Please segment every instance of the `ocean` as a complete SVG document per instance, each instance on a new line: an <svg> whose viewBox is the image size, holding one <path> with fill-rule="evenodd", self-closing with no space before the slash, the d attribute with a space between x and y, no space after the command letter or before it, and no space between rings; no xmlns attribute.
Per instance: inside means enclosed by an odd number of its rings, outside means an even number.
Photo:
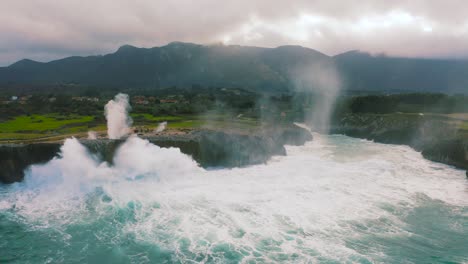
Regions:
<svg viewBox="0 0 468 264"><path fill-rule="evenodd" d="M381 144L339 135L326 135L314 134L314 140L303 146L287 146L287 155L274 157L266 164L230 169L216 168L203 170L192 159L175 148L160 148L135 136L129 138L116 153L113 165L101 162L75 139L67 139L62 149L61 156L45 164L29 167L24 182L0 186L0 263L468 263L468 183L464 171L445 165L425 160L420 153L406 146Z"/></svg>

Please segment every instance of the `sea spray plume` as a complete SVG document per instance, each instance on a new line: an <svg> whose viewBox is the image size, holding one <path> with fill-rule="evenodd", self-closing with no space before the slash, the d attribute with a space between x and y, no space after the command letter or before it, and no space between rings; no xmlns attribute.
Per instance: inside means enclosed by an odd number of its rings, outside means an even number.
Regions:
<svg viewBox="0 0 468 264"><path fill-rule="evenodd" d="M115 154L112 165L102 161L75 138L70 138L65 140L64 144L60 149L59 155L45 164L31 166L28 171L25 183L31 187L43 187L53 189L62 189L57 191L64 195L86 194L87 192L92 191L94 187L101 186L110 182L132 179L142 176L148 176L149 181L151 178L168 181L172 179L180 178L188 175L191 176L204 171L191 157L183 153L177 148L162 148L134 135L128 138L118 149ZM63 189L68 190L63 193Z"/></svg>
<svg viewBox="0 0 468 264"><path fill-rule="evenodd" d="M88 138L89 140L93 140L97 139L97 133L94 131L88 131Z"/></svg>
<svg viewBox="0 0 468 264"><path fill-rule="evenodd" d="M162 148L134 135L128 138L119 148L114 157L114 168L123 176L128 179L140 179L145 178L149 180L153 179L165 181L169 181L186 176L190 177L199 172L203 171L191 157L182 153L179 148Z"/></svg>
<svg viewBox="0 0 468 264"><path fill-rule="evenodd" d="M325 61L319 61L317 62L313 62L297 68L292 72L292 77L297 95L295 99L296 107L303 107L310 105L311 107L304 111L304 121L312 126L313 129L323 133L327 133L330 125L330 118L335 105L336 99L340 92L341 88L341 80L335 65L333 63Z"/></svg>
<svg viewBox="0 0 468 264"><path fill-rule="evenodd" d="M129 102L129 95L120 93L115 96L115 98L109 101L105 106L105 115L107 120L108 134L109 139L119 139L124 136L128 135L130 131L130 126L132 125L133 121L128 113L131 109Z"/></svg>
<svg viewBox="0 0 468 264"><path fill-rule="evenodd" d="M160 123L159 123L157 127L154 132L157 133L159 133L165 130L167 125L167 121L165 121Z"/></svg>
<svg viewBox="0 0 468 264"><path fill-rule="evenodd" d="M70 138L65 140L64 145L60 148L60 152L58 156L44 165L35 165L31 166L26 182L30 186L36 187L41 186L56 190L48 195L74 195L78 193L92 189L95 179L103 175L108 175L105 166L99 167L100 161L88 151L88 149L84 146L75 138Z"/></svg>
<svg viewBox="0 0 468 264"><path fill-rule="evenodd" d="M135 136L131 136L121 146L115 154L113 166L102 161L75 138L66 139L57 157L44 164L33 165L27 169L22 189L9 201L20 209L22 215L35 220L43 220L48 223L67 224L81 220L90 206L99 206L102 202L106 203L113 202L128 204L128 196L132 200L136 197L141 197L141 190L132 190L139 186L147 188L149 183L171 183L189 179L204 172L192 158L184 154L178 148L162 148Z"/></svg>

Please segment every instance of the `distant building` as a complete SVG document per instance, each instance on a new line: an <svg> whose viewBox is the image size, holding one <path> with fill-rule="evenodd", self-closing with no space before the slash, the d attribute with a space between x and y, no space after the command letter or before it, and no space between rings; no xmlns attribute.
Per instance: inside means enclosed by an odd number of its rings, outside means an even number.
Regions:
<svg viewBox="0 0 468 264"><path fill-rule="evenodd" d="M146 98L145 96L134 96L132 100L134 104L142 105L146 105L150 103L149 102Z"/></svg>
<svg viewBox="0 0 468 264"><path fill-rule="evenodd" d="M160 102L163 103L178 103L178 100L174 99L161 99Z"/></svg>
<svg viewBox="0 0 468 264"><path fill-rule="evenodd" d="M11 96L11 101L17 101L18 100L18 96Z"/></svg>
<svg viewBox="0 0 468 264"><path fill-rule="evenodd" d="M97 102L100 100L96 97L72 97L72 100L77 101L83 102L84 101L93 102Z"/></svg>
<svg viewBox="0 0 468 264"><path fill-rule="evenodd" d="M18 98L19 103L24 105L25 104L26 104L28 100L33 96L29 95L27 96L22 96Z"/></svg>

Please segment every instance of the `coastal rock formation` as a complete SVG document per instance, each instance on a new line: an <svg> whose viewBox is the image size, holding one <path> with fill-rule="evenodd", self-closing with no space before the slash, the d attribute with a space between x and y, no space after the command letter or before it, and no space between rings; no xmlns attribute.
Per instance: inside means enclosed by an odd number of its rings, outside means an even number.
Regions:
<svg viewBox="0 0 468 264"><path fill-rule="evenodd" d="M468 139L460 135L460 132L456 126L451 124L441 117L433 116L427 116L416 114L349 114L334 123L331 133L340 134L344 134L353 137L363 138L381 143L400 144L408 145L421 152L424 157L430 160L455 166L462 169L468 169Z"/></svg>
<svg viewBox="0 0 468 264"><path fill-rule="evenodd" d="M31 164L42 163L49 161L60 151L60 144L50 143L37 143L39 144L23 145L0 145L0 182L6 183L10 183L21 180L24 176L24 169Z"/></svg>
<svg viewBox="0 0 468 264"><path fill-rule="evenodd" d="M461 139L450 139L448 140L443 140L441 141L423 148L422 155L427 159L444 163L468 170L468 139L463 140Z"/></svg>
<svg viewBox="0 0 468 264"><path fill-rule="evenodd" d="M194 131L186 134L166 135L160 135L148 137L142 137L161 147L178 147L184 153L189 155L203 167L233 167L264 163L273 155L286 155L285 145L301 145L312 139L312 135L305 129L292 125L286 127L268 129L251 134L206 130ZM24 177L24 171L30 164L44 163L55 157L59 152L62 143L38 143L30 144L0 145L0 183L11 183L21 181ZM107 139L91 140L84 139L79 141L101 160L112 164L114 153L125 140L111 140Z"/></svg>

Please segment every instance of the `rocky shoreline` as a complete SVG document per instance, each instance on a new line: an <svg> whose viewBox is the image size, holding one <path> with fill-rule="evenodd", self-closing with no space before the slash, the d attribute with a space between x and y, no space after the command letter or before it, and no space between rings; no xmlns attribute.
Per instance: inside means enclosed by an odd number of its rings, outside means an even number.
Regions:
<svg viewBox="0 0 468 264"><path fill-rule="evenodd" d="M335 134L343 134L348 136L367 139L382 143L397 144L407 145L422 153L426 159L451 165L461 169L468 170L468 138L462 135L457 126L452 125L445 120L433 116L415 115L389 115L367 114L349 114L336 121L333 125L330 133Z"/></svg>
<svg viewBox="0 0 468 264"><path fill-rule="evenodd" d="M274 155L286 155L285 145L302 145L307 141L312 140L312 136L309 131L294 125L278 128L266 128L251 134L229 131L197 130L181 134L164 134L141 137L160 147L177 147L185 154L189 155L203 167L236 167L264 163ZM54 143L12 144L0 145L0 183L11 183L21 181L24 177L24 169L33 164L44 163L52 159L59 153L62 142ZM84 139L79 141L92 153L96 154L104 161L111 163L115 152L124 140L114 140L104 139L90 140Z"/></svg>
<svg viewBox="0 0 468 264"><path fill-rule="evenodd" d="M312 136L306 129L293 125L284 127L276 128L264 128L254 133L244 133L236 131L195 130L183 133L151 135L141 137L160 147L177 147L184 153L190 156L203 167L236 167L264 163L274 155L286 155L285 145L302 145L307 141L312 140ZM357 115L347 115L332 124L330 134L343 134L348 136L367 139L382 143L407 145L422 153L424 157L430 160L454 166L461 169L468 170L468 137L460 135L460 131L443 121L436 118L419 115L394 115L361 114ZM0 183L11 183L21 181L24 177L24 170L32 164L44 163L52 159L59 153L62 142L52 143L8 144L0 144ZM124 140L116 140L102 139L94 140L80 139L81 143L102 160L112 164L114 153Z"/></svg>

